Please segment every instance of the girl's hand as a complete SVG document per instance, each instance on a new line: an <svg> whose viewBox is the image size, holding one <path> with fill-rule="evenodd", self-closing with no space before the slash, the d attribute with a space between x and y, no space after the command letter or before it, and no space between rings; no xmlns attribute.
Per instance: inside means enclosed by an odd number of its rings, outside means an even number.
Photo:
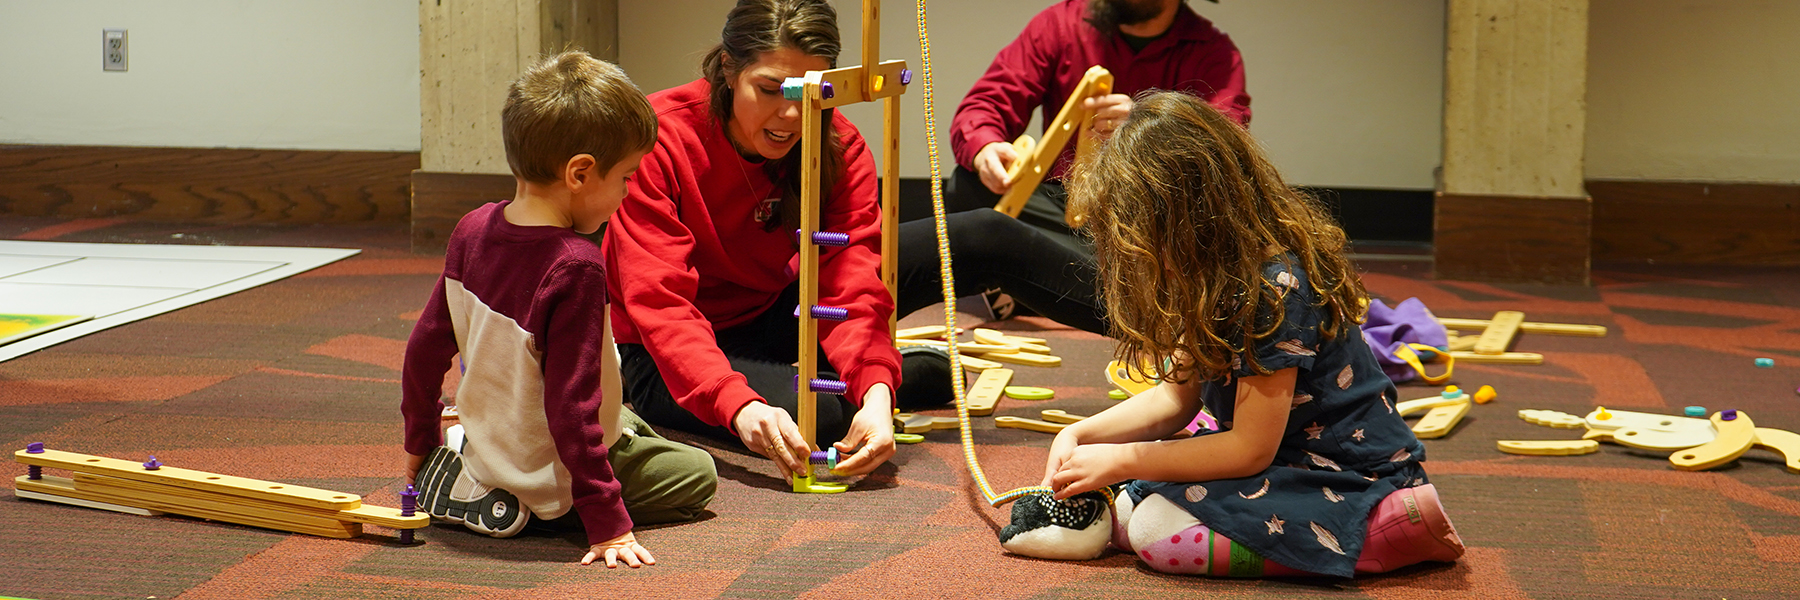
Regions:
<svg viewBox="0 0 1800 600"><path fill-rule="evenodd" d="M746 447L773 460L784 480L791 480L794 473L805 471L810 450L796 424L787 412L759 401L746 404L734 419L737 432Z"/></svg>
<svg viewBox="0 0 1800 600"><path fill-rule="evenodd" d="M846 437L833 446L842 454L851 454L832 471L838 475L859 475L872 471L888 460L895 453L895 444L893 436L892 397L891 389L885 384L875 384L865 394L862 406L853 417Z"/></svg>
<svg viewBox="0 0 1800 600"><path fill-rule="evenodd" d="M1044 475L1040 485L1047 487L1053 487L1053 478L1079 445L1079 441L1071 434L1069 429L1065 428L1062 432L1058 433L1050 448Z"/></svg>
<svg viewBox="0 0 1800 600"><path fill-rule="evenodd" d="M597 558L604 557L604 563L609 568L616 568L621 561L633 568L656 564L656 560L649 551L637 542L632 532L628 531L614 539L598 544L593 544L579 564L589 565Z"/></svg>
<svg viewBox="0 0 1800 600"><path fill-rule="evenodd" d="M1051 478L1049 486L1054 490L1054 498L1061 500L1127 479L1121 474L1129 457L1127 444L1088 444L1075 446Z"/></svg>

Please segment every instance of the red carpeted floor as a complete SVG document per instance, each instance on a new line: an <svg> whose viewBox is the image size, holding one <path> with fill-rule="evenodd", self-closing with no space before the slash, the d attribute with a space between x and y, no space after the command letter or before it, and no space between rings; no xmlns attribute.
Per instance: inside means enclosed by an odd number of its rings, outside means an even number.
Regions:
<svg viewBox="0 0 1800 600"><path fill-rule="evenodd" d="M1448 438L1427 441L1429 471L1470 550L1461 561L1357 580L1213 580L1159 575L1118 554L1073 564L1005 555L994 539L1008 512L986 507L972 489L953 431L934 432L841 496L809 496L786 493L764 460L697 440L717 458L722 487L709 515L698 522L639 530L661 564L637 571L577 566L582 542L575 536L539 535L495 541L449 525L424 530L422 545L399 547L388 530L372 527L362 539L340 541L174 517L138 517L15 499L9 482L26 468L8 462L0 514L0 595L33 598L982 598L1144 598L1175 594L1230 598L1791 598L1800 595L1800 474L1786 472L1776 455L1758 449L1717 472L1675 472L1663 455L1608 445L1588 457L1519 457L1496 452L1496 439L1574 439L1575 432L1533 426L1513 416L1525 407L1584 413L1596 405L1677 415L1687 405L1742 409L1761 426L1800 431L1800 269L1599 266L1593 287L1505 286L1429 280L1418 262L1368 262L1366 281L1374 294L1394 301L1417 296L1441 316L1484 317L1498 310L1524 310L1529 320L1605 324L1611 335L1598 339L1523 334L1515 349L1545 354L1544 366L1458 366L1456 384L1498 388L1500 400L1477 407ZM57 449L140 460L153 453L166 464L362 494L369 503L396 507L401 469L398 372L405 338L442 264L439 258L410 255L404 226L197 226L9 217L0 223L0 238L96 242L357 247L362 255L288 280L100 333L0 364L0 440L15 450L37 440ZM1087 415L1110 406L1102 371L1112 346L1104 339L1028 318L999 325L1048 339L1065 364L1057 369L1019 368L1017 383L1054 388L1059 398L1045 402L1003 401L998 413L1034 417L1046 407ZM993 427L977 419L978 454L995 486L1035 484L1049 435ZM932 323L940 314L924 310L904 323ZM1404 398L1430 396L1435 389L1408 385ZM1775 368L1755 368L1757 357L1774 358Z"/></svg>

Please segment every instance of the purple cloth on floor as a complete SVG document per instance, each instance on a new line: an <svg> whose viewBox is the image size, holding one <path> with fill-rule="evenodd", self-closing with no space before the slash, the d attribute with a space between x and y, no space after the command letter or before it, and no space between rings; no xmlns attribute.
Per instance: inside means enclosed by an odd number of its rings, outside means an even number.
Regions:
<svg viewBox="0 0 1800 600"><path fill-rule="evenodd" d="M1392 382L1399 383L1414 379L1419 375L1410 365L1396 356L1394 351L1410 342L1442 349L1448 346L1447 330L1418 298L1409 298L1390 308L1378 299L1371 299L1367 320L1362 327L1363 336Z"/></svg>

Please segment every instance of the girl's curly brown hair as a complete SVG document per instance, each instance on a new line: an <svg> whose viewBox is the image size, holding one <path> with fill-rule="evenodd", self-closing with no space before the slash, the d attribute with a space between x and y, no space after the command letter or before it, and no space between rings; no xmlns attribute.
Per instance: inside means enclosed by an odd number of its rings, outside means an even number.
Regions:
<svg viewBox="0 0 1800 600"><path fill-rule="evenodd" d="M1141 95L1124 125L1068 178L1070 208L1086 216L1086 230L1094 241L1102 295L1108 310L1118 358L1145 375L1178 383L1196 375L1207 381L1230 373L1233 357L1243 355L1251 372L1268 374L1249 352L1257 338L1271 334L1281 324L1283 295L1262 277L1263 264L1287 251L1294 255L1326 312L1319 329L1323 339L1335 339L1351 323L1361 323L1367 293L1346 256L1347 237L1316 199L1287 185L1247 131L1198 98L1175 91Z"/></svg>

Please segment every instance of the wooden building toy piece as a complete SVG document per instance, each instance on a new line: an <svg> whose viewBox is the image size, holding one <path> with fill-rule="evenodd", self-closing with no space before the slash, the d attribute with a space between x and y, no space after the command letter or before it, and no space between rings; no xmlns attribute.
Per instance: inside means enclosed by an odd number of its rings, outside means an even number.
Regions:
<svg viewBox="0 0 1800 600"><path fill-rule="evenodd" d="M1473 396L1474 402L1478 404L1485 404L1492 401L1497 398L1497 393L1492 386L1482 385Z"/></svg>
<svg viewBox="0 0 1800 600"><path fill-rule="evenodd" d="M975 416L984 416L992 414L998 401L1015 373L1010 369L999 368L982 371L967 393L966 405L968 414Z"/></svg>
<svg viewBox="0 0 1800 600"><path fill-rule="evenodd" d="M1027 133L1014 141L1013 145L1018 157L1009 167L1006 179L1012 186L996 205L994 210L1017 218L1031 195L1052 167L1065 146L1072 137L1079 137L1077 144L1077 159L1088 151L1085 132L1091 125L1092 111L1081 108L1083 100L1112 93L1113 75L1105 69L1096 65L1086 71L1053 120L1045 126L1043 140L1034 142ZM1079 219L1072 213L1065 217L1071 226L1079 226Z"/></svg>
<svg viewBox="0 0 1800 600"><path fill-rule="evenodd" d="M1023 429L1047 433L1058 433L1068 425L1061 423L1054 423L1033 419L1010 416L995 417L995 426L1003 428Z"/></svg>
<svg viewBox="0 0 1800 600"><path fill-rule="evenodd" d="M1451 351L1450 355L1459 363L1470 364L1503 364L1526 365L1538 365L1543 363L1543 356L1537 353L1521 352L1505 352L1497 354L1483 354L1476 352Z"/></svg>
<svg viewBox="0 0 1800 600"><path fill-rule="evenodd" d="M1706 438L1702 443L1709 441L1717 434L1711 422L1707 420L1689 417L1619 410L1610 410L1604 407L1598 407L1584 418L1584 425L1590 429L1614 431L1628 428L1669 433L1702 432Z"/></svg>
<svg viewBox="0 0 1800 600"><path fill-rule="evenodd" d="M1465 393L1463 402L1432 408L1412 429L1416 437L1423 439L1434 439L1444 437L1466 416L1473 404L1467 400Z"/></svg>
<svg viewBox="0 0 1800 600"><path fill-rule="evenodd" d="M1607 333L1607 327L1594 325L1527 322L1521 322L1518 327L1520 332L1585 337L1604 337ZM1438 321L1447 328L1454 329L1484 330L1491 324L1491 320L1473 319L1445 318L1439 317Z"/></svg>
<svg viewBox="0 0 1800 600"><path fill-rule="evenodd" d="M337 510L353 509L361 505L361 496L295 485L230 476L165 466L153 471L147 470L143 464L132 461L45 449L40 454L22 450L15 452L15 461L24 464L133 479L201 490L226 495L260 499L294 505Z"/></svg>
<svg viewBox="0 0 1800 600"><path fill-rule="evenodd" d="M1496 313L1480 335L1473 349L1474 353L1482 355L1499 355L1505 353L1517 334L1521 325L1524 321L1524 313L1517 311L1501 311Z"/></svg>
<svg viewBox="0 0 1800 600"><path fill-rule="evenodd" d="M1470 399L1467 393L1462 391L1455 386L1447 386L1445 391L1435 396L1399 402L1395 406L1396 413L1403 418L1436 408L1468 403Z"/></svg>
<svg viewBox="0 0 1800 600"><path fill-rule="evenodd" d="M1598 451L1599 445L1597 441L1589 440L1550 440L1508 441L1504 440L1496 443L1501 452L1518 455L1562 456L1571 455L1581 455L1590 454Z"/></svg>
<svg viewBox="0 0 1800 600"><path fill-rule="evenodd" d="M896 413L894 416L895 428L904 433L915 434L938 430L960 428L960 419L953 417L943 417L906 413Z"/></svg>
<svg viewBox="0 0 1800 600"><path fill-rule="evenodd" d="M1049 355L1021 352L994 352L983 355L983 358L997 362L1029 366L1051 368L1061 366L1061 358Z"/></svg>
<svg viewBox="0 0 1800 600"><path fill-rule="evenodd" d="M1133 372L1123 361L1115 360L1107 364L1106 374L1108 382L1117 388L1133 396L1148 390L1155 386L1156 382L1149 380L1144 374Z"/></svg>
<svg viewBox="0 0 1800 600"><path fill-rule="evenodd" d="M924 326L901 329L895 332L893 337L897 340L910 339L942 339L947 331L946 327L941 325L933 325L931 326ZM958 332L959 336L961 332L959 328Z"/></svg>
<svg viewBox="0 0 1800 600"><path fill-rule="evenodd" d="M1040 412L1042 420L1053 423L1068 424L1073 424L1089 417L1071 414L1059 409L1047 409Z"/></svg>
<svg viewBox="0 0 1800 600"><path fill-rule="evenodd" d="M1020 351L1019 346L999 345L994 345L976 342L958 342L957 351L962 354L973 354L982 355L994 353L1016 353ZM896 341L896 346L900 347L915 346L928 346L948 350L949 346L948 342L928 339L902 339Z"/></svg>
<svg viewBox="0 0 1800 600"><path fill-rule="evenodd" d="M1776 452L1782 455L1787 471L1794 473L1800 473L1800 435L1790 431L1761 427L1757 427L1755 431L1756 435L1755 447Z"/></svg>
<svg viewBox="0 0 1800 600"><path fill-rule="evenodd" d="M1608 441L1635 448L1658 451L1677 451L1697 447L1716 439L1716 435L1710 427L1703 429L1687 429L1679 431L1669 431L1631 427L1624 427L1612 431L1606 436Z"/></svg>
<svg viewBox="0 0 1800 600"><path fill-rule="evenodd" d="M1006 346L1015 348L1019 351L1040 354L1049 354L1052 350L1041 339L1020 337L1007 335L991 329L978 328L973 331L976 342L997 346Z"/></svg>
<svg viewBox="0 0 1800 600"><path fill-rule="evenodd" d="M1558 411L1533 409L1518 410L1518 415L1521 419L1533 424L1555 428L1566 429L1572 429L1585 427L1584 419L1575 415Z"/></svg>
<svg viewBox="0 0 1800 600"><path fill-rule="evenodd" d="M959 361L965 371L969 372L982 373L991 370L1004 368L1002 364L992 361L965 355L959 357Z"/></svg>
<svg viewBox="0 0 1800 600"><path fill-rule="evenodd" d="M1737 459L1755 444L1757 437L1755 424L1746 413L1734 410L1725 410L1714 414L1710 419L1718 432L1718 437L1709 443L1672 454L1670 460L1676 469L1693 471L1715 468Z"/></svg>
<svg viewBox="0 0 1800 600"><path fill-rule="evenodd" d="M1010 398L1022 400L1035 401L1048 400L1055 397L1054 391L1048 388L1024 386L1007 386L1004 390L1004 394Z"/></svg>

